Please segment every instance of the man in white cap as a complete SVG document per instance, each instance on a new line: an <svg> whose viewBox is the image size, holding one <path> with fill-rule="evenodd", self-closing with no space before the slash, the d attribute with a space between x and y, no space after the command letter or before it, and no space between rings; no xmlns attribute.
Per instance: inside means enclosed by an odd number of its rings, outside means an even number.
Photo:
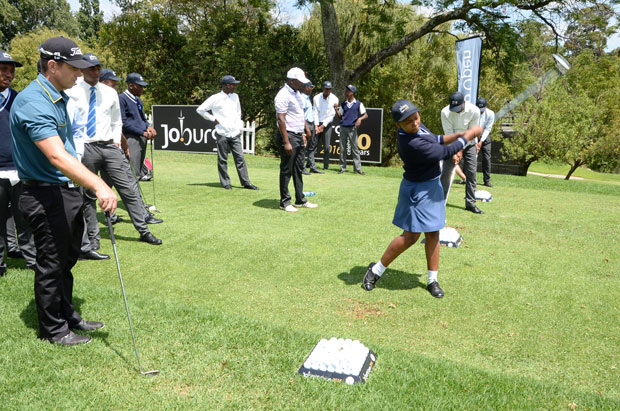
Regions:
<svg viewBox="0 0 620 411"><path fill-rule="evenodd" d="M231 75L226 75L221 79L222 91L207 98L196 110L199 115L209 121L215 122L215 129L218 157L218 170L221 186L228 190L232 189L231 183L227 168L228 153L232 152L239 179L244 189L259 190L250 181L240 139L243 122L241 118L241 108L238 95L234 92L239 81Z"/></svg>
<svg viewBox="0 0 620 411"><path fill-rule="evenodd" d="M302 69L295 67L288 71L286 83L276 96L274 100L277 118L277 125L276 142L279 148L281 161L279 182L280 192L280 209L289 212L296 213L300 207L315 208L319 206L306 200L303 193L303 185L302 172L304 164L306 140L305 130L306 126L303 98L300 93L302 85L309 82ZM291 177L293 177L295 192L295 206L291 204L291 197L288 188Z"/></svg>

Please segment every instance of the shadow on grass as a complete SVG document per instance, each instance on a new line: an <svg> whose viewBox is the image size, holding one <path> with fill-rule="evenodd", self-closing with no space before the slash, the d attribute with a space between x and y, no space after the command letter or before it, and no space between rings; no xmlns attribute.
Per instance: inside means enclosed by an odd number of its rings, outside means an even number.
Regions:
<svg viewBox="0 0 620 411"><path fill-rule="evenodd" d="M275 199L263 199L257 201L253 203L254 206L269 209L279 209L279 200Z"/></svg>
<svg viewBox="0 0 620 411"><path fill-rule="evenodd" d="M458 206L451 204L446 204L446 208L453 208L458 209L465 210L467 209L463 206Z"/></svg>
<svg viewBox="0 0 620 411"><path fill-rule="evenodd" d="M206 183L190 183L186 185L193 186L203 186L215 188L219 188L223 189L221 183L217 182L210 182ZM235 188L235 186L231 186L234 188Z"/></svg>
<svg viewBox="0 0 620 411"><path fill-rule="evenodd" d="M387 269L381 278L376 284L376 288L383 288L391 290L405 290L417 288L425 288L426 284L420 282L421 274L413 274L398 270ZM351 269L350 272L339 273L338 278L343 281L347 285L356 285L361 286L363 277L367 270L367 266L356 266Z"/></svg>
<svg viewBox="0 0 620 411"><path fill-rule="evenodd" d="M30 328L38 332L39 330L39 326L37 309L34 298L30 300L28 305L24 308L20 314L20 318L28 328ZM85 299L73 296L73 303L75 311L80 312L80 308Z"/></svg>

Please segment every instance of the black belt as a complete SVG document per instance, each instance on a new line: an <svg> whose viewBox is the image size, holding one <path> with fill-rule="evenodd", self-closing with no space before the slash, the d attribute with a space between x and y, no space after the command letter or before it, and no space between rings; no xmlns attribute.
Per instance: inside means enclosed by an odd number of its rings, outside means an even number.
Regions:
<svg viewBox="0 0 620 411"><path fill-rule="evenodd" d="M114 144L114 140L108 140L104 141L95 141L88 144L92 144L105 145Z"/></svg>
<svg viewBox="0 0 620 411"><path fill-rule="evenodd" d="M26 180L22 181L24 185L35 187L64 187L66 188L75 189L79 187L80 186L72 181L71 181L55 183L44 182L33 180Z"/></svg>

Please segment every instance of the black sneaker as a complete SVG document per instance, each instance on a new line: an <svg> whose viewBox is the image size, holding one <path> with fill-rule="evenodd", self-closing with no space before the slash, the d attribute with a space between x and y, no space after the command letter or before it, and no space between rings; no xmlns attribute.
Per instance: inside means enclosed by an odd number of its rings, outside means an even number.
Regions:
<svg viewBox="0 0 620 411"><path fill-rule="evenodd" d="M363 282L362 286L366 291L370 291L374 289L376 283L380 278L381 277L377 275L372 272L372 269L375 264L376 263L371 263L369 266L367 271L363 278Z"/></svg>
<svg viewBox="0 0 620 411"><path fill-rule="evenodd" d="M437 281L433 281L432 283L428 284L426 288L430 292L433 297L438 298L442 298L444 297L444 293L442 289L440 287Z"/></svg>

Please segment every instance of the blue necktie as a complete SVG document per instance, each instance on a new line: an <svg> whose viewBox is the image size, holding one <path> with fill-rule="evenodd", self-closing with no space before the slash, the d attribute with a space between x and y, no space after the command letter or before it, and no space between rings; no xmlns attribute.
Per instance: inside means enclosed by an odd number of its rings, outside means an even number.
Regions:
<svg viewBox="0 0 620 411"><path fill-rule="evenodd" d="M90 92L89 107L87 123L87 136L90 138L94 138L96 131L96 112L95 108L96 104L96 87L91 85Z"/></svg>
<svg viewBox="0 0 620 411"><path fill-rule="evenodd" d="M0 104L1 106L4 100L4 95L0 94Z"/></svg>

